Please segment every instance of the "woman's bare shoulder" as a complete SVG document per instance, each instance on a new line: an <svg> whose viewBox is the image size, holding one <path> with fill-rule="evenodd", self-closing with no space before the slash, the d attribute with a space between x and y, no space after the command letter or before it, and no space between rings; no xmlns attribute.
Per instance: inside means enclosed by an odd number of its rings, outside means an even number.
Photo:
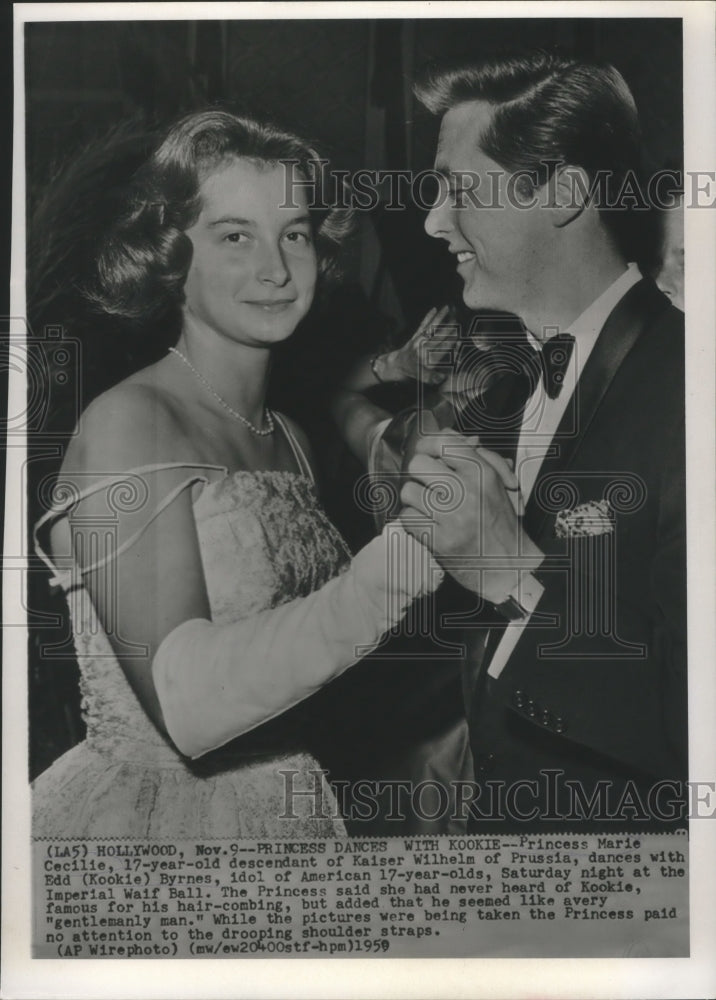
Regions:
<svg viewBox="0 0 716 1000"><path fill-rule="evenodd" d="M95 398L81 415L63 461L63 474L69 475L73 472L114 472L154 464L193 460L192 448L185 431L176 399L158 382L154 382L141 376L133 376Z"/></svg>

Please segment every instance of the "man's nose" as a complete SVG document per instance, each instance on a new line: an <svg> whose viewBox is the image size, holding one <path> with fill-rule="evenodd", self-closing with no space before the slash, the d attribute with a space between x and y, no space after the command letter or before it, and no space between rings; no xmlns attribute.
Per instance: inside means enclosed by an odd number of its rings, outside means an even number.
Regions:
<svg viewBox="0 0 716 1000"><path fill-rule="evenodd" d="M260 281L281 286L285 285L291 276L288 269L280 246L276 244L267 244L262 247L257 269L257 277Z"/></svg>
<svg viewBox="0 0 716 1000"><path fill-rule="evenodd" d="M432 237L448 239L454 227L453 208L447 189L442 185L440 185L435 201L425 220L424 227L427 234Z"/></svg>

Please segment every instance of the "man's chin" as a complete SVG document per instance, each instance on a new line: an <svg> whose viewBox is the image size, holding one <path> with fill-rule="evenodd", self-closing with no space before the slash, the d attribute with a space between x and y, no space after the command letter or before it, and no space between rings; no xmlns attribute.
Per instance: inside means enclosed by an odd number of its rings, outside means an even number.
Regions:
<svg viewBox="0 0 716 1000"><path fill-rule="evenodd" d="M465 306L469 309L476 312L492 311L501 312L505 312L509 311L505 307L498 304L496 296L490 295L484 287L480 287L476 284L467 284L466 282L462 295Z"/></svg>

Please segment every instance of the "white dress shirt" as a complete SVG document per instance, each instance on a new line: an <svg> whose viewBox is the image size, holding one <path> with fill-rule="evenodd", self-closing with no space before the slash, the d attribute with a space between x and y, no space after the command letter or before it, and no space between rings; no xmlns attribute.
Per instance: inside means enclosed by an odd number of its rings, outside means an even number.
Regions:
<svg viewBox="0 0 716 1000"><path fill-rule="evenodd" d="M543 461L550 449L555 434L570 401L583 370L607 318L629 289L642 278L636 264L630 263L626 271L614 282L570 325L568 330L575 338L574 346L559 395L554 399L549 398L540 379L534 393L526 403L516 455L515 467L524 509L537 479ZM514 596L529 613L526 618L509 623L496 650L488 669L490 676L497 677L504 668L545 588L530 574L525 574L522 583ZM530 340L536 351L541 349L541 344L530 334ZM518 503L517 495L509 493L514 503ZM554 334L562 332L555 328ZM553 335L547 330L547 337Z"/></svg>

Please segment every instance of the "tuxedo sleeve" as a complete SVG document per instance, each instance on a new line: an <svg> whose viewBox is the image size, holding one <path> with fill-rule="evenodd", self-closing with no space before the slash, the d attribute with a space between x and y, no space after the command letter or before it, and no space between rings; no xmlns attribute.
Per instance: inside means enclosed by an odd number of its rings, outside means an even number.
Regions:
<svg viewBox="0 0 716 1000"><path fill-rule="evenodd" d="M687 743L685 509L682 447L677 429L669 442L659 443L659 475L650 481L642 510L618 517L614 536L546 540L547 564L558 567L539 576L546 588L498 681L504 705L530 725L550 731L568 746L576 745L617 763L629 773L680 780L687 776ZM605 619L599 610L604 607L611 609ZM601 620L603 628L588 627ZM639 519L633 528L627 518Z"/></svg>

